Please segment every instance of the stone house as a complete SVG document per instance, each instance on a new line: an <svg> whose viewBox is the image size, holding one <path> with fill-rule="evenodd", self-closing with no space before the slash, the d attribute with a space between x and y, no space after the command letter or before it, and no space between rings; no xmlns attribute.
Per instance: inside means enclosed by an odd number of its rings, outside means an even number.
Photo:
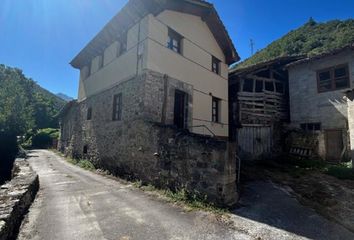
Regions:
<svg viewBox="0 0 354 240"><path fill-rule="evenodd" d="M323 54L303 59L289 64L287 67L289 74L290 123L289 127L300 129L313 136L314 141L304 142L302 146L298 146L300 152L315 152L324 160L338 162L347 159L350 147L348 121L353 121L352 117L348 114L348 106L345 92L353 88L354 82L354 47L352 45Z"/></svg>
<svg viewBox="0 0 354 240"><path fill-rule="evenodd" d="M115 174L133 179L139 179L144 182L175 189L184 188L207 195L208 199L222 205L234 205L237 199L236 178L236 163L233 144L228 141L229 122L228 107L228 66L240 59L230 38L213 5L201 0L130 0L127 4L72 61L71 65L80 71L78 100L70 103L60 112L61 134L58 149L68 155L80 158L87 158L97 166L108 170Z"/></svg>

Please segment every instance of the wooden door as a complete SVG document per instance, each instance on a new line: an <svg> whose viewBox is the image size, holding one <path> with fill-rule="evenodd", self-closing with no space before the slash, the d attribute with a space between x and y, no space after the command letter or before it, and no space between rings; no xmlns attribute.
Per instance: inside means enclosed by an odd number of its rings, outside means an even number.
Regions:
<svg viewBox="0 0 354 240"><path fill-rule="evenodd" d="M325 131L326 151L326 160L332 162L340 162L341 160L341 156L343 148L343 143L342 130L327 130Z"/></svg>

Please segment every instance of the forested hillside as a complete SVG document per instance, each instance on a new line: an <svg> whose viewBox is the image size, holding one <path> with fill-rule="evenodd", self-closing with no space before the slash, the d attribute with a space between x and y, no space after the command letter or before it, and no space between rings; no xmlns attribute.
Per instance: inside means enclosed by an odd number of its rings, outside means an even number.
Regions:
<svg viewBox="0 0 354 240"><path fill-rule="evenodd" d="M279 57L282 56L305 55L311 56L314 55L319 54L354 43L354 19L344 20L346 21L335 20L324 23L317 23L311 18L306 24L295 30L291 31L280 39L275 41L246 60L235 66L237 68L241 68Z"/></svg>
<svg viewBox="0 0 354 240"><path fill-rule="evenodd" d="M8 179L11 172L12 162L18 150L16 137L25 134L29 131L44 128L58 128L58 120L56 116L59 111L64 105L65 101L46 90L42 88L32 80L25 77L20 69L8 67L0 64L0 185L4 180Z"/></svg>
<svg viewBox="0 0 354 240"><path fill-rule="evenodd" d="M41 87L32 80L25 77L21 70L16 68L7 67L4 65L0 65L0 131L8 131L13 132L18 135L23 134L30 129L35 129L53 127L58 127L58 122L55 116L64 105L65 101Z"/></svg>

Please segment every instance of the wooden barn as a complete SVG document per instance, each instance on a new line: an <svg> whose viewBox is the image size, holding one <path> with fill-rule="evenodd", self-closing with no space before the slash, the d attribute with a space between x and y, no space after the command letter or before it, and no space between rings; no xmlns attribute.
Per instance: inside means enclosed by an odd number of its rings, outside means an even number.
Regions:
<svg viewBox="0 0 354 240"><path fill-rule="evenodd" d="M254 65L242 68L242 67L231 70L229 74L229 97L230 119L230 135L238 144L238 155L242 158L248 160L271 157L273 153L277 151L275 142L278 142L280 136L279 131L282 124L289 121L289 101L288 78L288 73L284 66L301 58L297 56L295 57L282 57Z"/></svg>

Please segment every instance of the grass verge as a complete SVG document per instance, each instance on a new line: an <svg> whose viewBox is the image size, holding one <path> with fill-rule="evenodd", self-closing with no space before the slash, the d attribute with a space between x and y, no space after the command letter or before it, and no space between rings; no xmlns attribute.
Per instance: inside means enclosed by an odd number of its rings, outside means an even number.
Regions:
<svg viewBox="0 0 354 240"><path fill-rule="evenodd" d="M141 181L137 181L133 182L133 186L142 190L145 192L148 192L159 195L161 197L165 200L169 202L184 206L187 211L197 210L201 210L211 212L220 215L222 215L229 212L228 209L220 208L211 203L207 201L207 196L202 196L198 192L192 193L188 192L185 188L183 188L177 191L172 191L168 189L160 189L150 184L144 186Z"/></svg>

